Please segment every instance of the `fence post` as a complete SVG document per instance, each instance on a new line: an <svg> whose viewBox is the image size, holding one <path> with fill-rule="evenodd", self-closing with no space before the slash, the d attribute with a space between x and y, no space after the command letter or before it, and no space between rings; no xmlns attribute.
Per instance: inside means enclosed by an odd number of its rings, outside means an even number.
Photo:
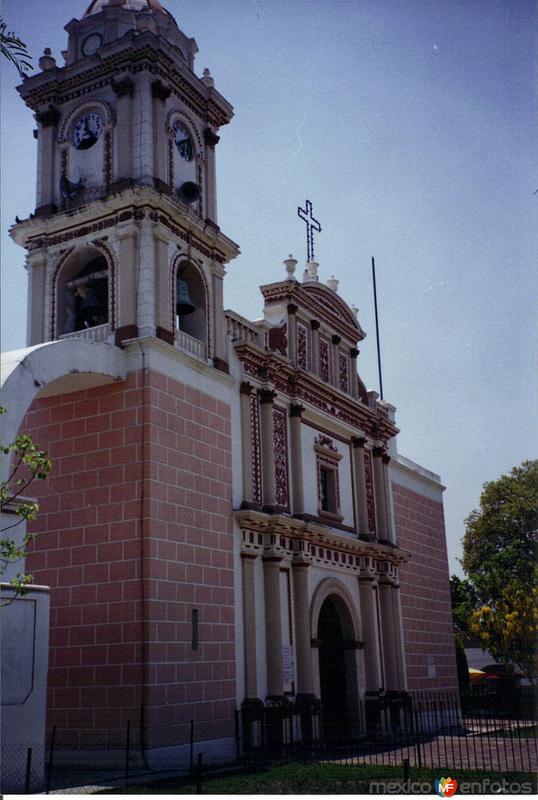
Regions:
<svg viewBox="0 0 538 800"><path fill-rule="evenodd" d="M190 776L192 781L194 774L194 720L190 720Z"/></svg>
<svg viewBox="0 0 538 800"><path fill-rule="evenodd" d="M239 763L241 754L240 741L240 723L239 710L235 708L234 717L235 736L236 744L236 759Z"/></svg>
<svg viewBox="0 0 538 800"><path fill-rule="evenodd" d="M197 761L196 782L196 793L201 795L202 791L202 784L203 762L203 754L199 752Z"/></svg>
<svg viewBox="0 0 538 800"><path fill-rule="evenodd" d="M410 759L407 758L403 759L403 777L404 783L408 783L410 776L409 760ZM409 790L407 786L406 788L407 792Z"/></svg>
<svg viewBox="0 0 538 800"><path fill-rule="evenodd" d="M25 786L25 793L28 794L30 793L31 774L32 756L32 748L28 746L27 751L26 767Z"/></svg>
<svg viewBox="0 0 538 800"><path fill-rule="evenodd" d="M129 771L130 749L130 722L128 719L126 727L126 740L125 763L125 784L127 785L129 777Z"/></svg>
<svg viewBox="0 0 538 800"><path fill-rule="evenodd" d="M419 728L417 720L417 711L416 704L417 698L415 694L414 702L412 702L412 720L413 732L415 740L416 749L417 757L417 765L420 769L422 766L422 761L420 745L419 737L420 735Z"/></svg>
<svg viewBox="0 0 538 800"><path fill-rule="evenodd" d="M50 748L49 758L47 772L47 777L46 792L47 796L50 792L52 774L53 758L54 751L56 732L56 726L53 726L52 730L52 734Z"/></svg>

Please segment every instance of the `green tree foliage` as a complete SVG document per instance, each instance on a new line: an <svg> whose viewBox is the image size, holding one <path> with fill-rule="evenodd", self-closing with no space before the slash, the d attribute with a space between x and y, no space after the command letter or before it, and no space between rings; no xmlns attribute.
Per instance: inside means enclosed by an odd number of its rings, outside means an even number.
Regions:
<svg viewBox="0 0 538 800"><path fill-rule="evenodd" d="M4 20L0 17L0 53L6 58L15 66L18 71L21 78L25 77L28 70L32 68L31 57L28 53L26 44L12 32L7 31L7 25Z"/></svg>
<svg viewBox="0 0 538 800"><path fill-rule="evenodd" d="M491 604L501 597L506 586L510 584L524 588L529 594L538 582L538 565L536 560L538 541L538 460L525 462L497 480L485 484L480 500L480 510L473 510L466 520L466 529L463 541L463 567L468 578L476 588L479 601L483 604Z"/></svg>
<svg viewBox="0 0 538 800"><path fill-rule="evenodd" d="M484 649L489 650L498 660L515 662L523 669L531 680L535 682L537 673L535 647L538 624L537 604L538 564L536 557L538 548L538 460L525 462L497 480L485 484L480 501L480 510L473 511L466 520L466 530L463 541L463 566L469 580L476 589L476 609L469 617L469 630L478 637Z"/></svg>
<svg viewBox="0 0 538 800"><path fill-rule="evenodd" d="M35 535L27 533L23 536L15 537L5 535L8 531L12 531L25 520L28 522L36 518L39 506L36 502L26 501L23 496L25 492L34 480L43 480L50 474L51 464L46 452L39 449L28 434L19 434L13 443L6 445L0 445L0 449L4 459L10 459L11 469L9 476L0 485L0 511L11 511L16 520L1 530L0 549L0 576L4 574L9 564L19 561L25 557L28 545ZM23 592L26 585L32 581L32 576L19 572L8 584L15 590L15 596ZM4 413L6 409L0 408L0 414Z"/></svg>
<svg viewBox="0 0 538 800"><path fill-rule="evenodd" d="M455 632L464 640L465 636L469 631L468 622L473 611L477 608L478 600L476 591L472 583L466 579L462 579L453 574L450 579L450 585L452 609Z"/></svg>
<svg viewBox="0 0 538 800"><path fill-rule="evenodd" d="M536 649L538 629L538 589L534 588L528 593L519 586L509 583L505 588L501 597L497 599L493 605L485 605L473 612L469 621L470 630L478 636L484 649L489 650L495 658L501 661L511 661L520 666L533 684L538 683L538 654Z"/></svg>

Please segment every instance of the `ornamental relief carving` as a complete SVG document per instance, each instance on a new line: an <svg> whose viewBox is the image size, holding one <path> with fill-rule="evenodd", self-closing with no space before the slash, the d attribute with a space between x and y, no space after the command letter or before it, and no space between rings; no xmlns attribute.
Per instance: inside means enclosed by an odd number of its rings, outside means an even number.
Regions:
<svg viewBox="0 0 538 800"><path fill-rule="evenodd" d="M376 529L375 518L375 506L373 485L372 464L370 451L365 448L364 453L365 479L366 487L366 494L368 517L368 528L371 533L375 533Z"/></svg>
<svg viewBox="0 0 538 800"><path fill-rule="evenodd" d="M308 368L308 331L306 327L300 323L297 323L297 367L307 370Z"/></svg>
<svg viewBox="0 0 538 800"><path fill-rule="evenodd" d="M253 493L253 502L261 504L262 500L261 449L259 402L257 395L253 393L250 397L250 417L252 450L252 473L253 485L252 489Z"/></svg>
<svg viewBox="0 0 538 800"><path fill-rule="evenodd" d="M273 408L274 448L275 481L276 497L276 504L288 508L289 502L288 479L288 458L287 435L287 423L286 412L279 408Z"/></svg>

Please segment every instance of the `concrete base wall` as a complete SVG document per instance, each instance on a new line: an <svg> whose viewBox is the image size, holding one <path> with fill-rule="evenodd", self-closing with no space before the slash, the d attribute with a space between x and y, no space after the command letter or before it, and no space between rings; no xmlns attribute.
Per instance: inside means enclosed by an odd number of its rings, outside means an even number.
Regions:
<svg viewBox="0 0 538 800"><path fill-rule="evenodd" d="M2 604L7 603L2 609L1 644L1 790L4 794L25 792L28 750L32 750L29 786L31 793L42 790L44 781L46 698L49 634L49 595L47 587L30 586L23 596L15 597L13 591L4 583L0 585Z"/></svg>

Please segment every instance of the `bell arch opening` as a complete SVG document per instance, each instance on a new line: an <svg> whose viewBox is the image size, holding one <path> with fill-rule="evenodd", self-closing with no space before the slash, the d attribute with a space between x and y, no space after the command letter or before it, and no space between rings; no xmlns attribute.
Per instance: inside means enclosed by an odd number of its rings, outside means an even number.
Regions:
<svg viewBox="0 0 538 800"><path fill-rule="evenodd" d="M203 343L207 348L208 340L207 292L203 277L200 271L190 261L181 261L176 270L174 306L175 324L176 330Z"/></svg>
<svg viewBox="0 0 538 800"><path fill-rule="evenodd" d="M80 332L87 329L108 324L110 320L110 273L108 260L102 252L93 248L83 248L73 254L60 269L56 277L54 334L56 338L66 334Z"/></svg>
<svg viewBox="0 0 538 800"><path fill-rule="evenodd" d="M319 613L317 627L317 638L319 642L319 675L324 735L327 742L335 746L343 745L356 734L360 714L359 710L354 626L352 618L345 602L339 595L331 594L323 601Z"/></svg>

